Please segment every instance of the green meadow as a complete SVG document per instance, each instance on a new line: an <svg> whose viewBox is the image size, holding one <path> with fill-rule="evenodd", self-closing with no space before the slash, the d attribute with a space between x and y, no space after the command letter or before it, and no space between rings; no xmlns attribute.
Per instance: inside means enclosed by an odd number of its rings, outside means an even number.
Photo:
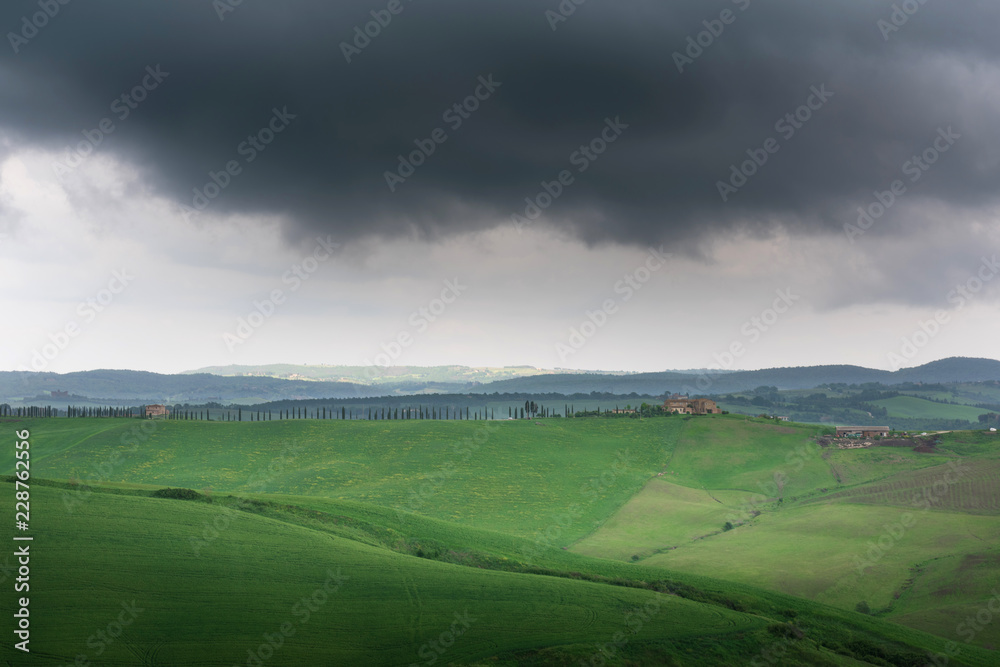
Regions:
<svg viewBox="0 0 1000 667"><path fill-rule="evenodd" d="M874 404L887 409L889 417L959 419L976 422L979 415L983 414L985 410L971 406L940 403L931 401L915 396L898 396L893 398L875 401Z"/></svg>
<svg viewBox="0 0 1000 667"><path fill-rule="evenodd" d="M1000 511L996 497L1000 440L980 432L946 434L931 453L903 447L837 451L815 443L826 427L723 416L643 419L549 419L506 421L332 421L220 422L83 419L4 420L7 431L31 430L31 657L3 645L4 664L79 665L557 665L922 664L954 642L948 665L996 665L1000 618L969 635L962 619L978 614L1000 583ZM0 457L0 474L15 473L12 446ZM931 505L916 507L912 495L923 493ZM961 477L939 484L958 463ZM3 505L13 526L13 502Z"/></svg>

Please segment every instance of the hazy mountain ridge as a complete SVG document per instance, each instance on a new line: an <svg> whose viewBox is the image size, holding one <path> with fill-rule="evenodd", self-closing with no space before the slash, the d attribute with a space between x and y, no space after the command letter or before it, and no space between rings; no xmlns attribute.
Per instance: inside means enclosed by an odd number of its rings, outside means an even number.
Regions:
<svg viewBox="0 0 1000 667"><path fill-rule="evenodd" d="M561 393L568 394L593 391L621 394L635 393L653 395L671 392L698 394L719 394L743 391L766 385L786 389L807 389L830 383L859 384L873 382L889 385L907 382L928 383L951 382L972 382L1000 380L1000 360L953 357L898 371L886 371L849 365L831 365L800 367L791 367L734 372L715 375L701 375L666 372L637 374L622 377L586 375L551 375L496 382L473 390L475 392L513 392Z"/></svg>
<svg viewBox="0 0 1000 667"><path fill-rule="evenodd" d="M49 392L66 392L74 396L124 401L147 400L153 402L200 401L227 401L240 399L323 398L332 396L345 397L363 396L370 393L370 389L354 383L324 382L285 380L263 377L224 377L210 374L170 375L139 371L102 369L64 374L44 373L0 372L0 400L30 399Z"/></svg>
<svg viewBox="0 0 1000 667"><path fill-rule="evenodd" d="M263 365L238 365L212 366L185 372L181 374L194 374L207 373L226 377L241 376L267 377L319 381L338 381L378 385L404 381L475 384L547 374L626 374L622 371L554 369L540 369L532 366L474 367L459 365L433 366L414 366L398 365L385 367L334 365L267 364Z"/></svg>
<svg viewBox="0 0 1000 667"><path fill-rule="evenodd" d="M72 402L76 396L119 401L182 402L292 400L322 398L356 398L383 395L408 395L426 393L588 394L592 392L657 396L670 392L709 394L719 394L743 391L760 386L774 386L780 389L807 389L830 383L859 384L873 382L888 385L904 383L974 382L1000 380L1000 360L955 357L893 372L848 365L793 367L710 374L663 372L625 374L589 372L558 373L525 367L508 367L513 372L537 372L543 374L484 382L476 380L456 383L448 373L464 373L467 367L455 366L423 368L401 367L372 374L380 379L367 385L356 381L337 381L310 379L284 379L254 375L226 376L203 373L190 373L170 375L138 371L104 369L64 374L44 373L0 372L0 401L20 401L39 402L39 396L50 400L50 392L67 392L71 397L53 398L48 402Z"/></svg>

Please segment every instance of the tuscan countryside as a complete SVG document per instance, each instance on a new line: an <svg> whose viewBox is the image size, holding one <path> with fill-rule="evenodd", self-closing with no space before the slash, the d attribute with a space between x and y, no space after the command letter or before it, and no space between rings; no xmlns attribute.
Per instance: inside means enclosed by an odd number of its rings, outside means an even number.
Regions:
<svg viewBox="0 0 1000 667"><path fill-rule="evenodd" d="M168 2L7 0L0 16L0 517L1 667L991 667L1000 665L1000 278L1000 3L927 0L747 0L605 1L219 0Z"/></svg>

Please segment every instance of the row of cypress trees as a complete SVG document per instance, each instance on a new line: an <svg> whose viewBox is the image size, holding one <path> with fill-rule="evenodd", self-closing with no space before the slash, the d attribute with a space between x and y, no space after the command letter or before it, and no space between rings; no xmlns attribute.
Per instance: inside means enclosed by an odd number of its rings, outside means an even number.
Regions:
<svg viewBox="0 0 1000 667"><path fill-rule="evenodd" d="M297 419L340 420L476 420L496 418L494 407L473 411L469 408L425 406L347 408L342 405L339 409L325 406L311 410L301 407L273 410L248 410L246 421L265 421ZM65 416L71 418L132 418L145 416L146 406L134 407L115 407L111 406L85 407L68 406L65 411L49 406L26 406L14 408L7 404L0 404L0 417L21 417L44 418ZM244 421L242 408L224 410L220 408L196 410L175 406L166 417L172 420ZM517 419L558 416L554 410L527 400L524 407L508 407L508 418ZM569 417L576 415L575 407L566 404L562 416Z"/></svg>

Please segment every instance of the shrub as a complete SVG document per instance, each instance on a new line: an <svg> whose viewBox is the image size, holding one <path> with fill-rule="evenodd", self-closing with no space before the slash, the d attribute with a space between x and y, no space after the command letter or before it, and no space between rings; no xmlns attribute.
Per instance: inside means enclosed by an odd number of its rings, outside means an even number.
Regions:
<svg viewBox="0 0 1000 667"><path fill-rule="evenodd" d="M185 488L165 488L153 492L152 497L182 500L209 500L206 496L194 490Z"/></svg>

